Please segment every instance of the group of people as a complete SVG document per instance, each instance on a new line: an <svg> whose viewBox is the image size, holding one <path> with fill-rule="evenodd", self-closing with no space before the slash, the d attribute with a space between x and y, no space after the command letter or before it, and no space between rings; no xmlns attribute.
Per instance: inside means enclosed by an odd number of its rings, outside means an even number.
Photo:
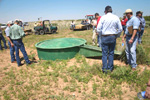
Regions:
<svg viewBox="0 0 150 100"><path fill-rule="evenodd" d="M21 62L19 55L19 50L21 51L23 55L27 65L32 64L32 63L29 59L28 57L23 43L22 40L23 37L26 36L26 35L23 30L21 26L20 25L20 21L18 20L13 21L15 22L11 21L8 21L7 25L7 29L6 27L5 31L8 42L9 47L10 49L11 63L17 63L18 67L23 65ZM4 45L5 49L7 49L6 42L3 38L4 38L2 34L2 30L0 27L0 41L2 40L4 41ZM0 44L0 50L1 48L1 42Z"/></svg>
<svg viewBox="0 0 150 100"><path fill-rule="evenodd" d="M112 10L111 6L107 6L105 9L105 14L104 16L100 16L97 12L95 15L95 17L92 21L93 29L93 37L92 35L93 45L98 44L96 45L102 48L102 59L103 65L102 69L104 73L107 73L107 71L113 71L114 49L115 51L116 41L116 40L121 34L123 30L124 32L122 39L122 42L126 44L126 53L128 64L131 65L132 69L132 70L136 70L137 65L136 60L136 49L137 41L140 45L144 31L145 25L145 21L143 17L142 16L143 12L140 11L136 12L136 16L133 16L133 12L131 9L127 9L124 14L123 19L120 21L119 17L113 14L112 15ZM96 40L96 35L97 37L97 43ZM125 40L126 38L126 42Z"/></svg>

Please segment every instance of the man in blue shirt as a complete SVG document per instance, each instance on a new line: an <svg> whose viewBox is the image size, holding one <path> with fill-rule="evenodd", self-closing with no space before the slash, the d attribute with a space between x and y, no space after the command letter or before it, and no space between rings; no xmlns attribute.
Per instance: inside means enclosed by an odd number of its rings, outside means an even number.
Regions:
<svg viewBox="0 0 150 100"><path fill-rule="evenodd" d="M144 31L145 26L146 22L145 24L145 19L142 17L143 13L144 12L139 11L136 13L138 20L139 18L140 24L140 29L141 29L138 35L138 44L141 44L142 40L142 38Z"/></svg>
<svg viewBox="0 0 150 100"><path fill-rule="evenodd" d="M2 50L1 41L2 40L4 44L4 48L7 49L6 42L6 41L2 33L2 29L0 25L0 50Z"/></svg>
<svg viewBox="0 0 150 100"><path fill-rule="evenodd" d="M97 27L97 31L99 34L103 34L101 35L102 37L102 58L103 66L102 71L105 73L107 73L107 71L113 71L114 65L113 67L114 53L116 42L116 38L119 37L122 31L122 27L119 17L113 14L112 13L112 8L109 6L108 5L105 9L105 15L101 18L99 23Z"/></svg>
<svg viewBox="0 0 150 100"><path fill-rule="evenodd" d="M125 12L128 19L128 22L127 22L125 35L123 36L122 40L124 43L124 38L126 38L126 53L128 64L131 65L132 69L132 70L136 70L137 65L136 60L136 49L137 39L137 35L140 23L138 18L134 16L133 17L133 13L131 9L127 9L126 12Z"/></svg>
<svg viewBox="0 0 150 100"><path fill-rule="evenodd" d="M13 22L12 21L8 21L7 25L7 29L6 27L5 31L8 42L9 47L10 49L11 61L12 63L16 63L16 61L14 53L15 50L14 45L12 42L11 38L10 40L9 32L11 25L12 27Z"/></svg>

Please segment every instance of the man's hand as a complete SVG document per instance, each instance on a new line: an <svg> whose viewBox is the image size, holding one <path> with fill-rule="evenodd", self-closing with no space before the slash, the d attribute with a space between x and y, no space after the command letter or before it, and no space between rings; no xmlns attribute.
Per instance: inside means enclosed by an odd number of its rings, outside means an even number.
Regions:
<svg viewBox="0 0 150 100"><path fill-rule="evenodd" d="M14 47L14 45L15 44L11 43L11 47Z"/></svg>
<svg viewBox="0 0 150 100"><path fill-rule="evenodd" d="M122 39L122 43L125 43L124 36Z"/></svg>
<svg viewBox="0 0 150 100"><path fill-rule="evenodd" d="M132 44L133 43L133 39L130 39L129 42L129 44Z"/></svg>
<svg viewBox="0 0 150 100"><path fill-rule="evenodd" d="M28 35L28 32L26 32L25 35Z"/></svg>

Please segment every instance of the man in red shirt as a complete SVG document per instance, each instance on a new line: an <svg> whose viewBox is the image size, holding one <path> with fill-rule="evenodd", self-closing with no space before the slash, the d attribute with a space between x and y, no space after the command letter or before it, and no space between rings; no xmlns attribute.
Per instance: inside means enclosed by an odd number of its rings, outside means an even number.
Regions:
<svg viewBox="0 0 150 100"><path fill-rule="evenodd" d="M100 47L101 47L101 34L99 33L97 33L97 46ZM97 29L97 26L101 18L101 15L100 17L98 13L95 13L95 18L97 19L97 23L96 27Z"/></svg>
<svg viewBox="0 0 150 100"><path fill-rule="evenodd" d="M121 23L123 28L124 34L126 29L126 24L128 20L126 17L126 15L124 13L123 20L122 18Z"/></svg>

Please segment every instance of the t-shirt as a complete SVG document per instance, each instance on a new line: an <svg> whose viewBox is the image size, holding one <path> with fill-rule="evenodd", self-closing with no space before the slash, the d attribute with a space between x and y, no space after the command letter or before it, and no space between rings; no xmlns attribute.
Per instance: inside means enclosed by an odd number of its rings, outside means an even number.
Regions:
<svg viewBox="0 0 150 100"><path fill-rule="evenodd" d="M99 22L101 18L101 16L99 16L99 18L97 20L97 26L95 27L97 27Z"/></svg>
<svg viewBox="0 0 150 100"><path fill-rule="evenodd" d="M128 20L126 17L125 19L123 19L121 20L121 24L124 26L126 26L126 24Z"/></svg>
<svg viewBox="0 0 150 100"><path fill-rule="evenodd" d="M8 26L5 30L6 36L8 37L9 36L9 32L10 28Z"/></svg>

